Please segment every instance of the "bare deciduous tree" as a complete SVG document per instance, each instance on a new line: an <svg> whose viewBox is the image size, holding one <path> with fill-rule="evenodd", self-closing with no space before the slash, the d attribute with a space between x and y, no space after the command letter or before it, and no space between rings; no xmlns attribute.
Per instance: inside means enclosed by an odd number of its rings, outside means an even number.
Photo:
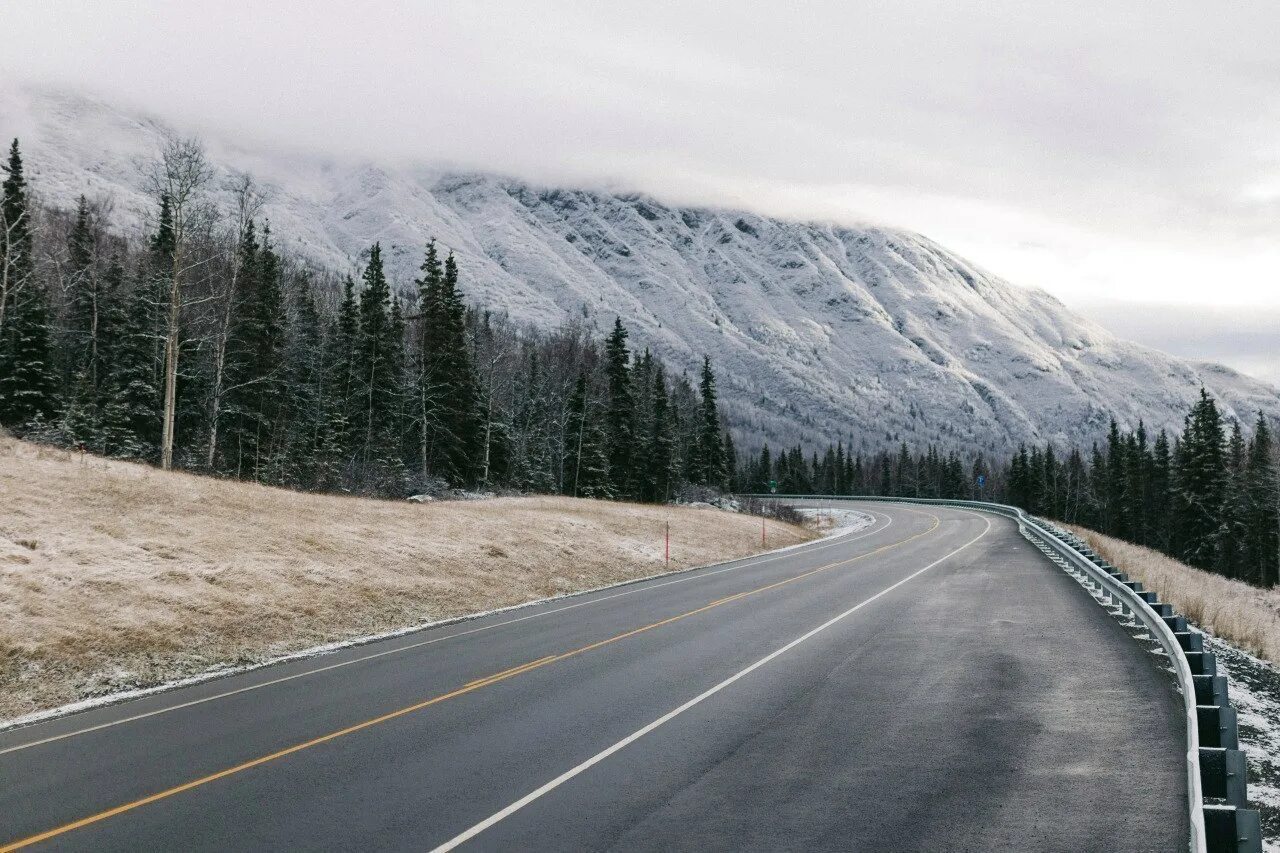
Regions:
<svg viewBox="0 0 1280 853"><path fill-rule="evenodd" d="M161 466L167 470L172 468L176 411L177 383L184 281L185 277L200 261L189 256L194 223L200 218L197 208L200 194L213 173L198 139L169 137L165 141L150 176L150 189L156 196L168 199L173 232L173 247L168 286L168 307L164 329L163 408L163 424L161 450Z"/></svg>
<svg viewBox="0 0 1280 853"><path fill-rule="evenodd" d="M223 242L227 256L228 274L219 287L215 286L213 296L217 306L214 322L212 353L212 387L210 395L210 423L205 465L212 470L215 463L220 419L224 397L232 389L226 388L226 357L240 281L243 243L249 223L258 217L266 199L250 175L243 174L235 177L230 187L232 206L226 235Z"/></svg>

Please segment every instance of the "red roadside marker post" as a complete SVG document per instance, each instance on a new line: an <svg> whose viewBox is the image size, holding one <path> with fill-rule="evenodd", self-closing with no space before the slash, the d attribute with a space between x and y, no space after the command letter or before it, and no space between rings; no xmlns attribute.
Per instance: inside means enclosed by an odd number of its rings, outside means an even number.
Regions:
<svg viewBox="0 0 1280 853"><path fill-rule="evenodd" d="M767 535L766 520L762 515L762 534L761 539L762 547L766 547Z"/></svg>
<svg viewBox="0 0 1280 853"><path fill-rule="evenodd" d="M670 556L670 523L668 519L665 526L665 562L667 567L669 568Z"/></svg>

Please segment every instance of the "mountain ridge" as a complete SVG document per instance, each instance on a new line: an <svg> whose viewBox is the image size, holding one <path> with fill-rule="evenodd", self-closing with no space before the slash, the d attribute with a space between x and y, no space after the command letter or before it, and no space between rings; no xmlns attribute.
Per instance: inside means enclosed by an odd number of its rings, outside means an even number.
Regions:
<svg viewBox="0 0 1280 853"><path fill-rule="evenodd" d="M1280 417L1280 390L1225 367L1189 361L1121 340L1043 291L1014 286L917 233L879 226L797 221L715 207L667 204L646 193L560 188L477 171L414 166L390 167L249 150L213 138L206 141L219 188L237 171L251 172L269 193L265 212L281 244L330 269L352 269L370 244L381 240L390 271L402 288L411 284L428 237L456 251L467 297L538 326L552 326L576 317L605 328L621 315L638 346L648 346L679 368L693 368L705 353L715 359L727 410L746 442L849 439L855 448L874 449L893 441L1005 452L1025 440L1081 445L1101 436L1112 413L1126 426L1176 429L1202 385L1224 402L1227 413L1248 423L1257 409ZM143 228L155 205L142 191L142 161L157 150L165 123L72 93L0 88L0 132L22 136L33 186L43 201L67 208L81 192L113 198L118 228Z"/></svg>

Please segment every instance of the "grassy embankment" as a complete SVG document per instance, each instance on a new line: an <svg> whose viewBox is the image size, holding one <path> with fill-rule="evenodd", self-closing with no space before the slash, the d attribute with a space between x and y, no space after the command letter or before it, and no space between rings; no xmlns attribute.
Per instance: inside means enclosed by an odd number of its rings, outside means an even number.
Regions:
<svg viewBox="0 0 1280 853"><path fill-rule="evenodd" d="M663 530L670 520L672 570L745 556L760 551L760 519L707 508L667 507L545 497L423 504L307 494L178 473L31 445L0 435L0 720L117 690L146 686L224 666L261 661L310 647L640 577L663 571ZM772 520L767 523L769 548L810 540L814 532Z"/></svg>
<svg viewBox="0 0 1280 853"><path fill-rule="evenodd" d="M1159 595L1160 600L1170 603L1176 611L1217 636L1263 659L1280 665L1280 588L1265 590L1189 566L1156 551L1107 536L1085 528L1066 526L1087 541L1096 552Z"/></svg>

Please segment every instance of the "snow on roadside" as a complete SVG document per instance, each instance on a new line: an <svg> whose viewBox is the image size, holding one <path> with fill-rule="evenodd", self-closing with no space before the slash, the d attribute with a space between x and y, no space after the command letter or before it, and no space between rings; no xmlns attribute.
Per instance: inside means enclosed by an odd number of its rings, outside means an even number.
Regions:
<svg viewBox="0 0 1280 853"><path fill-rule="evenodd" d="M803 507L796 507L796 511L803 516L811 527L816 530L843 534L856 532L874 523L874 517L865 512L847 509Z"/></svg>
<svg viewBox="0 0 1280 853"><path fill-rule="evenodd" d="M1238 714L1240 747L1246 754L1248 765L1248 791L1251 806L1260 809L1265 850L1269 853L1280 853L1280 669L1217 638L1207 636L1206 641L1210 649L1217 655L1219 666L1229 677L1229 697Z"/></svg>

